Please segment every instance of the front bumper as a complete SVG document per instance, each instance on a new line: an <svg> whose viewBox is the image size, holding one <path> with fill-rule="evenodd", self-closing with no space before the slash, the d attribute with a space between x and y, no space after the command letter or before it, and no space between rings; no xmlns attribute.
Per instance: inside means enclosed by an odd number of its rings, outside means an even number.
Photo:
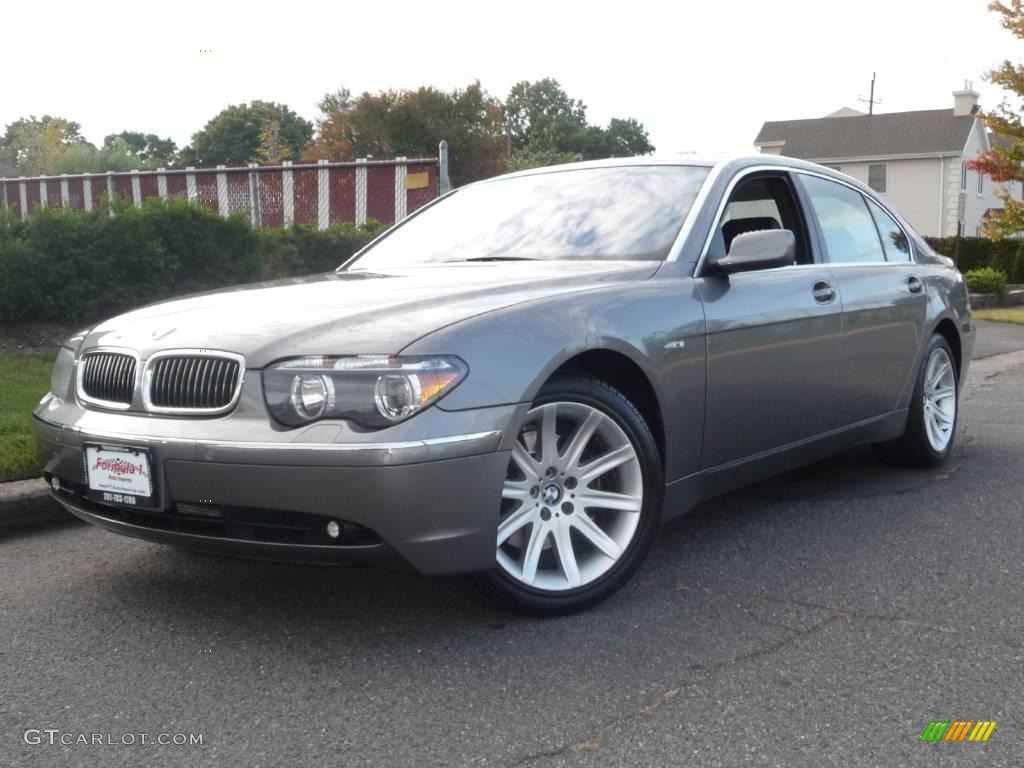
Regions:
<svg viewBox="0 0 1024 768"><path fill-rule="evenodd" d="M479 431L414 440L357 443L263 442L151 436L48 421L38 410L33 421L39 459L46 478L61 481L53 496L72 513L90 523L121 534L212 552L264 559L329 563L409 566L423 574L481 571L494 567L496 529L502 488L511 452L502 445L503 428L516 410L514 406L479 413L437 414L454 426L470 426ZM105 505L84 497L86 481L84 444L116 444L150 451L156 505L152 510ZM359 535L332 540L323 531L331 519Z"/></svg>

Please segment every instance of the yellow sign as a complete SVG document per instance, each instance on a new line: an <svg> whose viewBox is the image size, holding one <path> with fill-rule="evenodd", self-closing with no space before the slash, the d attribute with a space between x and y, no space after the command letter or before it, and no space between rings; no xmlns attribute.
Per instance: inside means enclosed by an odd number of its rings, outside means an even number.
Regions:
<svg viewBox="0 0 1024 768"><path fill-rule="evenodd" d="M428 187L429 183L429 173L425 171L407 174L405 182L405 186L406 190L423 189Z"/></svg>

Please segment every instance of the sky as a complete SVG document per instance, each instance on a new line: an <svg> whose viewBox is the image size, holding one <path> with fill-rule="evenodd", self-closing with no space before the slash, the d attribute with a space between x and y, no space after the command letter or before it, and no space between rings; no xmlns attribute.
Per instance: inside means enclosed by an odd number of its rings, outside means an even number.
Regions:
<svg viewBox="0 0 1024 768"><path fill-rule="evenodd" d="M611 117L633 117L644 123L659 153L697 152L703 154L747 152L762 121L822 116L842 106L867 108L857 100L868 96L872 72L877 72L876 112L952 107L951 91L972 80L985 108L1001 102L1003 93L983 80L984 73L1004 59L1024 60L1024 44L1002 29L984 0L860 0L856 3L735 0L731 2L523 0L503 4L454 0L367 2L227 2L182 0L158 5L114 1L100 4L57 0L46 3L11 2L4 7L4 76L0 90L0 127L28 114L55 114L79 122L87 139L98 144L106 134L130 129L171 137L181 146L225 105L258 99L282 102L312 121L319 98L343 85L355 92L434 86L449 89L479 80L485 89L503 99L516 81L553 77L587 106L589 122L603 124Z"/></svg>

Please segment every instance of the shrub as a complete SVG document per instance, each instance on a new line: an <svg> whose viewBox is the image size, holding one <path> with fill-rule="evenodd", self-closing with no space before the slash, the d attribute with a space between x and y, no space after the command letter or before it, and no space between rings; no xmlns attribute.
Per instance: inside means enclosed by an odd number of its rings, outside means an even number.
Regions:
<svg viewBox="0 0 1024 768"><path fill-rule="evenodd" d="M370 222L358 227L352 224L338 224L322 230L300 225L284 229L259 231L264 247L264 277L271 278L330 271L335 269L380 233L386 227L376 222Z"/></svg>
<svg viewBox="0 0 1024 768"><path fill-rule="evenodd" d="M111 315L167 295L171 287L174 267L148 229L139 210L127 209L112 217L97 211L85 213L47 208L38 210L25 223L20 237L7 241L4 250L10 252L0 265L0 282L19 286L19 295L9 304L0 305L0 320L43 320L77 323L104 315Z"/></svg>
<svg viewBox="0 0 1024 768"><path fill-rule="evenodd" d="M925 239L936 252L951 258L956 254L958 268L963 272L989 267L1001 270L1009 277L1014 265L1020 241L1012 239L993 241L986 238L970 237L960 237L958 254L955 237L926 237Z"/></svg>
<svg viewBox="0 0 1024 768"><path fill-rule="evenodd" d="M123 200L102 203L90 212L44 208L34 211L24 223L0 208L0 322L56 321L69 324L88 323L151 302L186 293L220 288L235 284L333 270L385 228L375 221L359 227L347 223L321 230L300 225L286 229L253 229L243 212L226 219L204 207L177 200L151 198L138 208ZM108 215L112 204L115 215Z"/></svg>
<svg viewBox="0 0 1024 768"><path fill-rule="evenodd" d="M0 206L0 244L10 240L19 238L23 232L24 226L20 218L16 217L10 208L5 206Z"/></svg>
<svg viewBox="0 0 1024 768"><path fill-rule="evenodd" d="M15 322L38 319L44 319L49 316L48 312L50 304L44 291L43 281L39 279L36 261L27 243L19 240L0 240L0 321Z"/></svg>
<svg viewBox="0 0 1024 768"><path fill-rule="evenodd" d="M1011 276L1011 282L1019 284L1024 283L1024 242L1022 242L1017 251L1014 267Z"/></svg>
<svg viewBox="0 0 1024 768"><path fill-rule="evenodd" d="M260 280L262 267L260 241L244 213L237 213L226 219L206 207L192 204L184 200L165 200L158 198L148 198L140 209L154 240L159 245L174 268L173 293L188 293L222 286ZM140 210L128 207L129 212ZM120 210L116 219L125 212Z"/></svg>
<svg viewBox="0 0 1024 768"><path fill-rule="evenodd" d="M960 270L964 272L991 266L993 257L993 242L983 238L961 238L957 258L957 264ZM954 237L951 244L950 256L957 252Z"/></svg>
<svg viewBox="0 0 1024 768"><path fill-rule="evenodd" d="M963 275L970 291L974 293L984 293L1005 294L1007 289L1007 277L1003 272L990 268L970 270Z"/></svg>
<svg viewBox="0 0 1024 768"><path fill-rule="evenodd" d="M1010 239L993 242L992 257L989 266L1003 273L1008 279L1012 276L1020 243L1015 240Z"/></svg>

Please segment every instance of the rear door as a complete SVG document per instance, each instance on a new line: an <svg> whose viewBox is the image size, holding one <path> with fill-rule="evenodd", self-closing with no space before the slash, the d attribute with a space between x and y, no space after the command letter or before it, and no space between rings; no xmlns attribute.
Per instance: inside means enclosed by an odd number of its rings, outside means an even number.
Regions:
<svg viewBox="0 0 1024 768"><path fill-rule="evenodd" d="M707 368L706 417L702 467L715 467L813 437L838 426L835 405L840 372L841 302L830 268L816 259L809 232L788 173L772 171L751 174L738 181L728 196L695 277L704 306L707 326ZM794 265L727 275L701 274L706 255L727 253L731 239L748 230L786 228L796 235L797 255Z"/></svg>
<svg viewBox="0 0 1024 768"><path fill-rule="evenodd" d="M840 395L836 405L845 424L852 424L893 411L916 366L927 299L921 270L912 260L911 244L904 230L889 213L873 199L851 186L818 176L800 174L799 179L818 227L824 253L842 295L843 323Z"/></svg>

